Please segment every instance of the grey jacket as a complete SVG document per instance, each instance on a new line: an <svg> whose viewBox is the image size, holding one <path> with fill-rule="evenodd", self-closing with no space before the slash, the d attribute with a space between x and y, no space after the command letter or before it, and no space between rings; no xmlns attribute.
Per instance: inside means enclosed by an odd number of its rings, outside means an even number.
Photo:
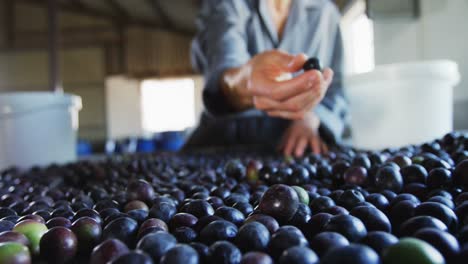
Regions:
<svg viewBox="0 0 468 264"><path fill-rule="evenodd" d="M202 146L241 144L277 144L290 121L269 117L264 113L254 109L239 113L230 108L220 90L219 84L221 74L227 69L241 66L256 54L273 49L279 49L292 54L304 53L310 56L319 58L323 67L331 67L335 73L334 80L322 102L314 110L321 119L321 132L326 140L335 142L342 138L348 116L347 105L343 92L343 50L340 27L340 13L330 0L294 0L287 21L282 39L278 38L275 27L270 17L266 1L262 0L205 0L197 21L198 33L192 42L192 61L194 68L204 74L206 83L203 93L203 100L206 109L201 118L199 127L195 130L187 145L204 145Z"/></svg>

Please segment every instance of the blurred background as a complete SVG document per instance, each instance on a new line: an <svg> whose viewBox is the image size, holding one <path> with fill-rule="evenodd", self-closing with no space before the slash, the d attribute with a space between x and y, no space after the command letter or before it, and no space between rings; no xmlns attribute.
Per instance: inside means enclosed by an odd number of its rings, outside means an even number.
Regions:
<svg viewBox="0 0 468 264"><path fill-rule="evenodd" d="M80 96L82 101L82 108L79 114L78 146L77 151L81 154L166 150L176 150L181 146L184 136L197 124L199 115L203 109L201 98L203 78L192 70L190 62L190 43L196 31L195 20L202 0L0 0L0 93L61 90ZM456 61L462 80L453 90L453 116L450 122L456 130L468 129L468 59L466 26L468 22L468 0L441 1L437 0L335 0L343 16L342 25L349 75L372 71L381 64L444 59Z"/></svg>

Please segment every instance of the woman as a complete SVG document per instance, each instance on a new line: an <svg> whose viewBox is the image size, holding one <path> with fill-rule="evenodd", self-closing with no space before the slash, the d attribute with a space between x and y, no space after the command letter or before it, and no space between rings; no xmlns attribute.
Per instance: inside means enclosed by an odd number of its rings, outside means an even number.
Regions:
<svg viewBox="0 0 468 264"><path fill-rule="evenodd" d="M203 93L203 98L206 109L201 118L199 127L195 130L187 144L188 147L199 146L259 145L272 147L279 146L286 155L302 156L308 146L316 153L326 151L326 145L341 140L346 123L347 113L347 105L343 95L342 79L343 73L343 49L339 25L340 15L333 3L327 0L231 0L215 1L205 1L197 23L199 31L192 45L192 60L195 68L204 73L206 84ZM317 57L326 68L323 72L315 71L299 72L307 59L304 54ZM291 79L279 81L286 72L294 75Z"/></svg>

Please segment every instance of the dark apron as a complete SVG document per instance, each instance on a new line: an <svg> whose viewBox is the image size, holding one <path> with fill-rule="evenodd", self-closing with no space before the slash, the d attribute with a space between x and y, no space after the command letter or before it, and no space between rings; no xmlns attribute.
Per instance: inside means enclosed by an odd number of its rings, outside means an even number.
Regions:
<svg viewBox="0 0 468 264"><path fill-rule="evenodd" d="M204 149L209 148L218 148L222 147L226 148L243 146L248 147L250 146L264 150L275 150L280 142L284 133L290 124L289 120L274 118L264 115L247 116L243 115L234 115L223 117L214 117L204 112L201 117L199 125L189 137L184 147L185 150L191 150L200 148Z"/></svg>

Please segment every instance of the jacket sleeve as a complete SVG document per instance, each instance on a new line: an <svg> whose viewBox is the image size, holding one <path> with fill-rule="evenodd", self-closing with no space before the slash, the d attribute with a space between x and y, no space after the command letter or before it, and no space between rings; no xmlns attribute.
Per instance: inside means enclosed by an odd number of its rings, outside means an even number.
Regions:
<svg viewBox="0 0 468 264"><path fill-rule="evenodd" d="M314 110L321 120L320 132L323 139L329 143L335 143L340 141L343 137L344 132L348 122L348 103L345 97L343 84L344 74L344 53L343 44L339 22L339 14L337 14L332 21L332 29L328 32L335 32L329 36L333 39L329 42L334 44L333 45L330 62L330 67L334 72L334 78L322 102Z"/></svg>
<svg viewBox="0 0 468 264"><path fill-rule="evenodd" d="M247 49L246 25L250 11L241 1L233 0L221 1L206 1L198 17L197 22L198 32L192 43L192 63L195 69L204 75L206 82L203 92L203 101L207 112L213 115L222 115L234 112L229 106L220 88L220 76L228 69L238 67L246 63L251 57Z"/></svg>

